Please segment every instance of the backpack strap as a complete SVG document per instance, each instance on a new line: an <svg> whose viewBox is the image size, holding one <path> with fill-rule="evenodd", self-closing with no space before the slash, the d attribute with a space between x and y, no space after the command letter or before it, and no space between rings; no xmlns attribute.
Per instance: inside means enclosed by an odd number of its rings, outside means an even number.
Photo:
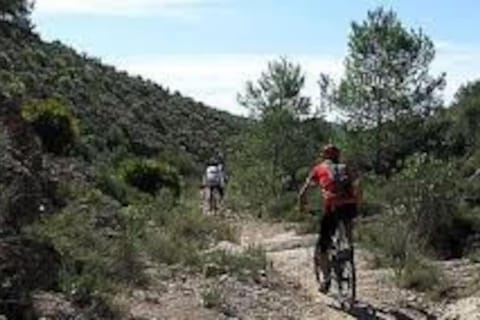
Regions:
<svg viewBox="0 0 480 320"><path fill-rule="evenodd" d="M335 177L335 168L334 170L335 164L330 160L326 160L325 159L324 164L328 169L327 172L328 170L330 180L333 181Z"/></svg>

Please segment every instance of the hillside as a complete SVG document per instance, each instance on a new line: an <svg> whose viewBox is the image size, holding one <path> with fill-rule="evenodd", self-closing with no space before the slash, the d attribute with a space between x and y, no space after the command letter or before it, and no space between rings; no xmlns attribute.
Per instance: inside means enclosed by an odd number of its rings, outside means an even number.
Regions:
<svg viewBox="0 0 480 320"><path fill-rule="evenodd" d="M192 174L194 179L204 161L226 146L226 141L241 130L247 120L214 109L176 92L171 92L152 82L120 72L96 59L81 54L59 42L46 43L37 34L4 21L0 15L0 144L3 150L0 162L0 282L4 284L0 290L0 317L11 319L36 319L42 314L36 304L43 301L34 296L43 290L47 309L52 305L50 299L72 304L76 314L83 314L86 319L117 319L110 299L119 293L127 293L148 278L144 273L146 259L165 265L181 264L216 241L234 238L233 230L225 223L202 218L195 205L184 205L188 201L196 203L196 198L191 196L193 185L185 182ZM62 145L65 137L71 140L56 152L49 150L52 145ZM206 234L199 239L193 226L203 229ZM47 108L37 114L38 106Z"/></svg>
<svg viewBox="0 0 480 320"><path fill-rule="evenodd" d="M157 84L138 77L131 77L125 72L120 72L113 67L102 64L99 60L79 53L59 42L46 43L37 35L17 28L5 22L0 27L0 77L3 85L8 85L22 94L24 99L45 99L54 97L59 98L69 105L80 122L82 146L89 149L88 155L108 152L123 147L137 155L154 156L166 149L183 150L197 159L204 159L211 156L214 150L224 144L226 138L238 132L244 119L208 107L177 92L173 93Z"/></svg>

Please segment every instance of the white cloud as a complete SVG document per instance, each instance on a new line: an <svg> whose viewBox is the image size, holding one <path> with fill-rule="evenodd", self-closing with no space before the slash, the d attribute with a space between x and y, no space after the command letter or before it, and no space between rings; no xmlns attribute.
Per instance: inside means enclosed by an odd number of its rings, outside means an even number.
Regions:
<svg viewBox="0 0 480 320"><path fill-rule="evenodd" d="M243 90L246 81L257 79L270 60L279 57L275 55L223 54L213 55L190 55L147 57L139 57L122 60L108 61L134 74L142 75L174 90L178 90L184 94L191 96L209 105L238 114L245 114L246 110L239 106L236 99L237 93ZM299 55L288 57L292 60L301 64L306 73L307 80L305 94L315 98L319 96L319 90L316 83L320 72L325 72L337 77L342 73L342 60L336 57L317 55Z"/></svg>
<svg viewBox="0 0 480 320"><path fill-rule="evenodd" d="M243 90L246 81L257 79L266 66L267 62L278 57L278 55L240 54L213 54L195 55L166 55L134 57L123 59L111 59L107 61L133 74L137 74L153 80L173 90L178 90L184 94L190 96L207 104L237 114L246 114L246 110L239 106L236 99L237 93ZM480 78L480 49L476 48L449 44L442 42L437 51L437 57L432 66L432 74L447 72L447 86L444 93L444 97L447 103L451 102L453 97L459 86L471 80ZM300 63L307 76L307 83L304 93L318 102L319 92L317 82L320 72L332 75L334 79L338 80L343 72L343 56L313 55L301 55L289 55L290 60Z"/></svg>
<svg viewBox="0 0 480 320"><path fill-rule="evenodd" d="M187 14L192 10L207 6L218 5L230 0L36 0L36 13L43 14L60 14L65 13L84 14L127 16L162 15L165 14L182 15Z"/></svg>
<svg viewBox="0 0 480 320"><path fill-rule="evenodd" d="M451 102L454 95L460 86L466 83L480 78L480 47L454 43L443 41L437 42L437 55L432 67L433 71L438 73L443 72L447 72L447 86L445 90L444 95L446 102Z"/></svg>

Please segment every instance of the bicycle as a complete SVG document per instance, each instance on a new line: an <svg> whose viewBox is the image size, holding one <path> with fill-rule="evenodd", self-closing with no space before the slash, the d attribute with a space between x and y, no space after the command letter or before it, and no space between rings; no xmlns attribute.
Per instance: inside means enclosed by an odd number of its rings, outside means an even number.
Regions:
<svg viewBox="0 0 480 320"><path fill-rule="evenodd" d="M220 192L218 189L218 188L213 187L209 187L208 201L209 205L209 212L214 215L216 215L219 210L220 196Z"/></svg>
<svg viewBox="0 0 480 320"><path fill-rule="evenodd" d="M356 301L356 274L354 260L354 247L352 241L348 239L346 226L343 220L338 221L337 229L334 234L332 242L332 247L330 251L330 260L332 264L331 270L337 286L339 298L342 303L346 302L352 304Z"/></svg>
<svg viewBox="0 0 480 320"><path fill-rule="evenodd" d="M350 304L350 306L354 304L356 300L356 274L354 260L354 247L352 242L347 235L347 228L343 220L340 219L332 239L332 244L328 254L329 254L331 278L336 284L338 296L337 297L343 307ZM320 267L318 264L318 259L314 259L314 268L317 281L320 282Z"/></svg>

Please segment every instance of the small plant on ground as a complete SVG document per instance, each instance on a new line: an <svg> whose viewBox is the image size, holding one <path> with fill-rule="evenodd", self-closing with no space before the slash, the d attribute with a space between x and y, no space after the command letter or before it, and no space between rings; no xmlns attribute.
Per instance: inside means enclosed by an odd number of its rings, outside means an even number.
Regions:
<svg viewBox="0 0 480 320"><path fill-rule="evenodd" d="M147 234L145 247L149 254L159 262L170 264L182 264L198 268L200 268L203 262L201 251L220 241L224 241L237 242L237 233L235 229L227 223L215 217L203 215L198 208L193 208L188 206L182 205L172 209L163 211L157 210L155 204L144 209L155 224L155 228L151 228Z"/></svg>
<svg viewBox="0 0 480 320"><path fill-rule="evenodd" d="M397 280L400 286L407 289L411 289L422 292L428 293L431 298L437 300L442 298L450 289L449 282L439 267L428 261L419 257L411 257L404 268L397 278Z"/></svg>
<svg viewBox="0 0 480 320"><path fill-rule="evenodd" d="M223 293L221 288L217 285L213 285L204 289L201 293L203 304L205 308L212 309L219 309L223 306L224 302L224 293Z"/></svg>
<svg viewBox="0 0 480 320"><path fill-rule="evenodd" d="M261 270L266 270L268 265L265 251L259 247L250 247L246 250L238 253L233 253L221 250L212 252L205 257L205 264L215 266L219 269L218 273L224 273L234 275L240 280L248 280L257 272ZM215 275L219 274L212 274Z"/></svg>
<svg viewBox="0 0 480 320"><path fill-rule="evenodd" d="M473 251L469 252L468 257L471 262L478 264L480 263L480 247L479 249L471 250Z"/></svg>

